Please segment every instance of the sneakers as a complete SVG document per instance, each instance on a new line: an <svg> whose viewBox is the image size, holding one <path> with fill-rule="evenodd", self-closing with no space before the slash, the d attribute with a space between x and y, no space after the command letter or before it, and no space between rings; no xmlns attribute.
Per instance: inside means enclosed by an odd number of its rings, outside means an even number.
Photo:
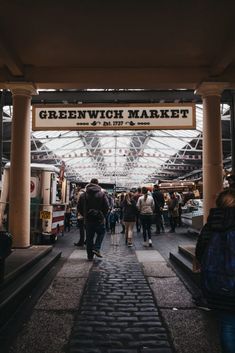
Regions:
<svg viewBox="0 0 235 353"><path fill-rule="evenodd" d="M94 253L97 257L102 258L103 257L100 252L99 250L94 249L93 251L92 249L93 255Z"/></svg>
<svg viewBox="0 0 235 353"><path fill-rule="evenodd" d="M128 247L133 247L133 246L132 242L128 242Z"/></svg>
<svg viewBox="0 0 235 353"><path fill-rule="evenodd" d="M144 247L147 247L148 245L147 241L144 241L143 244Z"/></svg>
<svg viewBox="0 0 235 353"><path fill-rule="evenodd" d="M152 241L153 240L149 239L149 247L152 247Z"/></svg>

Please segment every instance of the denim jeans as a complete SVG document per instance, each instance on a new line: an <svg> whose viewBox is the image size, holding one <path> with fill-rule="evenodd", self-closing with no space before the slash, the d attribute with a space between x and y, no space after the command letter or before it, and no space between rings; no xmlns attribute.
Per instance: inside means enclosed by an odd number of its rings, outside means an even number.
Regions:
<svg viewBox="0 0 235 353"><path fill-rule="evenodd" d="M235 351L235 313L230 313L225 311L221 311L218 315L220 324L220 336L222 349L222 353L234 353Z"/></svg>
<svg viewBox="0 0 235 353"><path fill-rule="evenodd" d="M149 240L150 238L151 240L151 229L152 215L147 215L141 214L140 217L142 225L143 233L143 237L145 242L147 239L147 235Z"/></svg>
<svg viewBox="0 0 235 353"><path fill-rule="evenodd" d="M169 215L169 220L171 228L172 231L175 232L175 228L177 224L177 217L173 217L172 215Z"/></svg>
<svg viewBox="0 0 235 353"><path fill-rule="evenodd" d="M80 235L80 239L77 241L80 242L82 244L84 244L85 236L84 224L84 220L82 217L81 219L77 219L77 226L79 229Z"/></svg>
<svg viewBox="0 0 235 353"><path fill-rule="evenodd" d="M92 258L93 256L93 254L92 249L100 251L101 246L105 233L105 224L87 223L86 224L86 242L87 254L88 258ZM94 238L96 234L96 239L94 244Z"/></svg>

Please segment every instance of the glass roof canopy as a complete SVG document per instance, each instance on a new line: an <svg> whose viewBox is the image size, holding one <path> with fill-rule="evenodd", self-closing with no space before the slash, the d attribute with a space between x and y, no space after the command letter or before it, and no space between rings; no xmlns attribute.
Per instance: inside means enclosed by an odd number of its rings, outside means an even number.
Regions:
<svg viewBox="0 0 235 353"><path fill-rule="evenodd" d="M94 131L90 132L72 131L47 131L33 132L32 135L36 145L38 139L43 145L42 149L48 153L43 159L50 159L52 154L59 160L64 160L66 167L67 175L82 181L88 181L93 177L97 177L100 182L109 183L114 183L118 186L134 187L145 183L152 182L152 176L160 171L168 160L179 151L185 148L190 141L200 136L202 129L202 107L197 105L196 112L197 125L195 130L159 130L141 131L137 130L127 131ZM35 159L37 159L38 148L35 152Z"/></svg>
<svg viewBox="0 0 235 353"><path fill-rule="evenodd" d="M93 177L97 177L101 183L114 183L118 186L131 188L148 183L154 183L158 179L170 179L174 178L174 170L183 170L185 175L191 169L196 169L185 166L186 153L190 153L195 154L196 158L202 153L202 105L196 105L196 130L133 130L129 131L125 130L105 131L42 131L32 132L31 150L31 158L32 162L48 163L57 165L59 167L64 161L67 175L71 180L88 182ZM230 107L224 103L221 107L221 117ZM177 179L177 172L175 176Z"/></svg>

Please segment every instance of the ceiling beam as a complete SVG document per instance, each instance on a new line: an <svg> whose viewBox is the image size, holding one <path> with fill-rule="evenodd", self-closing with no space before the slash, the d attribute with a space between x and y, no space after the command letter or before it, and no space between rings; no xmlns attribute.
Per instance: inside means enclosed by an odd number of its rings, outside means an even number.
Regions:
<svg viewBox="0 0 235 353"><path fill-rule="evenodd" d="M97 67L81 68L83 67L75 67L71 68L67 67L39 67L25 66L24 71L26 81L35 82L37 88L42 89L56 88L61 89L85 89L89 88L104 89L136 88L155 89L196 89L199 83L203 81L203 79L209 75L209 68L207 67L155 67L151 68L147 67L140 68L118 67L103 68Z"/></svg>
<svg viewBox="0 0 235 353"><path fill-rule="evenodd" d="M230 39L229 36L223 41L223 44L218 51L218 55L211 67L210 72L210 76L216 77L224 73L224 72L234 60L235 58L234 36L234 29L232 28L230 32Z"/></svg>
<svg viewBox="0 0 235 353"><path fill-rule="evenodd" d="M11 75L16 76L22 76L24 75L24 71L23 66L20 60L10 47L10 46L6 44L6 40L1 35L0 42L0 57L3 62L10 72Z"/></svg>
<svg viewBox="0 0 235 353"><path fill-rule="evenodd" d="M92 103L96 104L103 103L113 103L117 104L124 103L157 103L162 102L169 103L178 101L179 102L194 102L200 104L202 103L201 96L195 95L193 90L66 90L64 91L39 91L37 95L32 97L32 105L37 104L71 104ZM232 96L229 90L225 90L222 94L221 99L221 103L228 103L232 101ZM12 106L12 96L10 91L6 91L4 98L4 106Z"/></svg>

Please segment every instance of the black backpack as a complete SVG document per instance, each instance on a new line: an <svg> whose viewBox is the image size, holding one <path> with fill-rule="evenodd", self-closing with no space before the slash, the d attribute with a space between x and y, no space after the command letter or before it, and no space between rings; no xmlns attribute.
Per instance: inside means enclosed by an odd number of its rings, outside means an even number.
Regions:
<svg viewBox="0 0 235 353"><path fill-rule="evenodd" d="M203 254L201 265L201 284L203 293L207 297L212 297L216 298L230 301L231 300L235 302L235 230L225 231L211 231L209 242Z"/></svg>
<svg viewBox="0 0 235 353"><path fill-rule="evenodd" d="M93 209L89 209L87 212L87 220L90 222L99 223L103 223L104 221L104 216L102 211L101 210Z"/></svg>

